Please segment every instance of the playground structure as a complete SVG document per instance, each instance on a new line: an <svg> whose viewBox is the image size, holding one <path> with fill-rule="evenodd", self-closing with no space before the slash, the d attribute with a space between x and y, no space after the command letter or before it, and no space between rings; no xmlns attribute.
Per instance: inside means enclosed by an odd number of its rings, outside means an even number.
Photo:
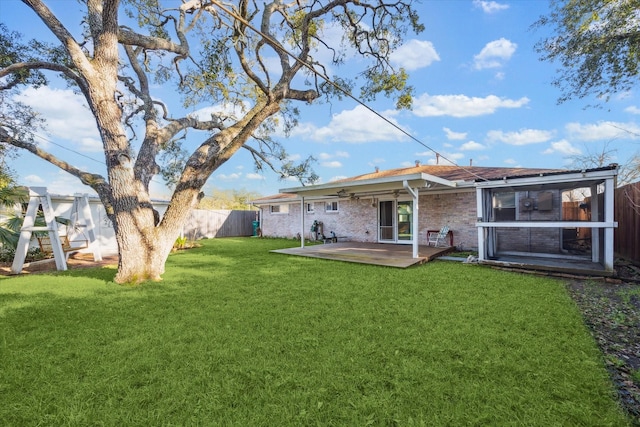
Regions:
<svg viewBox="0 0 640 427"><path fill-rule="evenodd" d="M75 194L70 216L65 235L60 235L59 228L52 206L51 199L46 187L29 187L29 200L15 253L11 270L13 274L20 274L29 249L32 238L35 232L41 249L45 251L49 250L53 253L57 270L63 271L67 269L67 259L70 254L86 248L90 248L95 261L101 261L102 257L99 244L96 238L96 227L92 217L87 194ZM41 208L45 222L45 226L36 226L36 217ZM81 239L77 238L82 235Z"/></svg>

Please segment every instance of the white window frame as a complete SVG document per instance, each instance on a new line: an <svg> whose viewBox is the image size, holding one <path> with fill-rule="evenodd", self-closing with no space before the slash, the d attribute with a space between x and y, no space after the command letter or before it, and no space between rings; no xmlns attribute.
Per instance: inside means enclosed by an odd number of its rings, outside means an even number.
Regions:
<svg viewBox="0 0 640 427"><path fill-rule="evenodd" d="M335 213L339 212L339 202L337 201L329 201L325 202L325 212L328 213ZM334 208L335 206L335 210Z"/></svg>
<svg viewBox="0 0 640 427"><path fill-rule="evenodd" d="M287 204L278 204L276 205L270 205L270 213L275 215L282 214L288 214L289 212L289 205ZM276 208L278 209L273 209Z"/></svg>
<svg viewBox="0 0 640 427"><path fill-rule="evenodd" d="M498 191L493 193L492 198L492 215L495 222L516 221L518 217L518 196L517 192L513 191ZM502 214L501 216L503 217L498 220L497 218L499 214L502 209L508 210L513 212L513 218L503 218L506 215ZM509 199L507 206L502 206L501 202L505 201L505 199ZM511 203L511 198L513 198L513 202Z"/></svg>

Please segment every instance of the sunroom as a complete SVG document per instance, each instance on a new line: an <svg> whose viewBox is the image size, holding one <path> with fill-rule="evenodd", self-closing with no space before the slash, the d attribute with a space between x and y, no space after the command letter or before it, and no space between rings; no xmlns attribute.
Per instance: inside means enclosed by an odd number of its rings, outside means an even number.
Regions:
<svg viewBox="0 0 640 427"><path fill-rule="evenodd" d="M586 170L506 177L499 179L485 180L476 182L478 220L477 224L479 261L483 263L585 274L595 273L609 275L614 273L613 230L618 226L614 219L614 192L618 166L612 165L606 167Z"/></svg>

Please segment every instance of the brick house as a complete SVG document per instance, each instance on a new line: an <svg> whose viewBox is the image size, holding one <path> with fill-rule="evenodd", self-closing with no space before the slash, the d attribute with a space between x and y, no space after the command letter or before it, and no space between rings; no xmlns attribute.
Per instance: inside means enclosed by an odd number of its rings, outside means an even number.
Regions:
<svg viewBox="0 0 640 427"><path fill-rule="evenodd" d="M413 167L380 171L318 185L282 189L279 194L252 201L260 210L261 235L277 237L300 237L302 247L305 239L337 236L338 240L375 243L413 244L413 253L416 258L419 245L426 245L428 232L449 225L451 232L451 243L461 250L477 250L481 262L510 263L539 258L571 260L592 263L596 269L613 272L613 228L617 226L613 219L613 192L618 165L595 169L575 171L542 169L441 166L417 166ZM592 194L600 195L590 199L590 222L563 219L563 201ZM591 241L582 246L582 253L577 250L575 230L586 227L593 231Z"/></svg>

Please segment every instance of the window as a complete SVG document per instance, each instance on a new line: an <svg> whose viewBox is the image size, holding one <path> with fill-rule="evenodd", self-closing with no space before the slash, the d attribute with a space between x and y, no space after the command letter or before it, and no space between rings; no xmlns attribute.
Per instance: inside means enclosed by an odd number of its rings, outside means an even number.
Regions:
<svg viewBox="0 0 640 427"><path fill-rule="evenodd" d="M279 213L284 214L288 213L289 209L289 205L285 205L287 204L283 205L271 205L270 208L270 212L275 214Z"/></svg>
<svg viewBox="0 0 640 427"><path fill-rule="evenodd" d="M498 222L503 221L516 221L516 197L515 192L498 192L493 194L492 204L493 210L493 220Z"/></svg>
<svg viewBox="0 0 640 427"><path fill-rule="evenodd" d="M337 201L333 201L331 202L325 202L325 211L328 212L338 212L338 203Z"/></svg>
<svg viewBox="0 0 640 427"><path fill-rule="evenodd" d="M306 206L306 212L310 214L310 213L314 213L314 203L307 203Z"/></svg>

